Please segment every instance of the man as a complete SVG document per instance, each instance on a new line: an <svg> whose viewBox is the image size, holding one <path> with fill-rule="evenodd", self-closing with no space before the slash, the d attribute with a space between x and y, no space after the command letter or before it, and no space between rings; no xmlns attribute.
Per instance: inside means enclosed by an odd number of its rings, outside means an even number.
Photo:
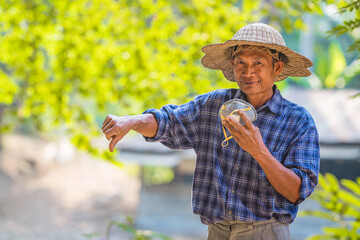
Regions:
<svg viewBox="0 0 360 240"><path fill-rule="evenodd" d="M111 152L117 142L132 129L145 136L146 141L159 141L170 148L183 149L193 148L197 155L193 184L192 204L194 213L200 215L202 223L209 225L209 239L290 239L289 224L295 220L299 204L312 193L318 181L319 161L319 146L317 129L311 115L303 108L282 98L274 82L282 80L289 76L307 76L311 74L307 68L313 65L310 60L287 47L280 33L266 24L256 23L241 28L232 39L221 44L206 45L202 50L206 53L201 62L205 67L222 70L228 80L237 82L239 89L221 89L195 97L193 101L179 106L167 105L159 110L153 109L146 110L142 115L117 117L109 114L103 123L103 131L110 143L109 147ZM220 119L218 112L223 103L232 99L242 99L253 105L257 113L257 118L253 123L242 111L238 112L246 125L241 124L230 117ZM233 138L226 147L222 146L224 138L222 127L224 125Z"/></svg>

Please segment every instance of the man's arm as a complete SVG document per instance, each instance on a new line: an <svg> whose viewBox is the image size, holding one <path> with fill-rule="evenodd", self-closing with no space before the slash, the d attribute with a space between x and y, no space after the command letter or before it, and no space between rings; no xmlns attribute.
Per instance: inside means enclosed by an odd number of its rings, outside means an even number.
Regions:
<svg viewBox="0 0 360 240"><path fill-rule="evenodd" d="M245 121L245 127L230 117L223 121L224 124L240 147L252 155L259 164L265 173L267 178L275 190L291 202L295 203L299 198L299 191L301 184L301 178L296 173L282 165L270 152L265 145L261 136L259 129L253 125L246 115L239 110L241 118Z"/></svg>
<svg viewBox="0 0 360 240"><path fill-rule="evenodd" d="M115 146L130 130L134 130L139 133L147 137L154 137L157 132L158 124L153 114L146 114L131 116L117 116L110 114L106 117L103 123L102 130L108 140L110 140L109 149L112 153Z"/></svg>
<svg viewBox="0 0 360 240"><path fill-rule="evenodd" d="M267 178L276 191L293 203L297 202L299 198L299 192L301 184L301 178L294 172L290 169L284 166L274 157L264 145L263 151L253 155L253 156L257 161L265 173Z"/></svg>

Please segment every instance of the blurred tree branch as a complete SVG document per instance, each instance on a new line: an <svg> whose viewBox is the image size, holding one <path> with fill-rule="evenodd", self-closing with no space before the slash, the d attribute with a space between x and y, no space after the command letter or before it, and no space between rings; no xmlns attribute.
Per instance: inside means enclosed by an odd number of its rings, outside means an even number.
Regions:
<svg viewBox="0 0 360 240"><path fill-rule="evenodd" d="M342 35L346 33L350 33L356 29L360 28L360 0L356 0L344 6L338 8L338 13L341 14L349 13L353 13L352 18L351 20L347 20L343 21L343 23L336 26L331 29L333 30L328 31L328 34L330 34L330 36L338 36ZM356 51L360 52L360 40L355 40L355 42L349 47L347 51L349 52Z"/></svg>

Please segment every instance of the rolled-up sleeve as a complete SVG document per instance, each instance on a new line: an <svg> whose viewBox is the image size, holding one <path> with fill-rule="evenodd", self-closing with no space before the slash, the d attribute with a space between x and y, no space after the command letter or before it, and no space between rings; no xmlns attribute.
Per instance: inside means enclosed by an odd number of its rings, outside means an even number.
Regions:
<svg viewBox="0 0 360 240"><path fill-rule="evenodd" d="M182 105L166 105L159 109L149 109L143 112L143 114L153 114L156 119L158 123L158 129L156 134L153 138L148 137L144 137L146 141L151 142L159 141L166 146L173 149L185 149L196 148L198 140L198 123L199 125L200 108L197 97L194 100Z"/></svg>
<svg viewBox="0 0 360 240"><path fill-rule="evenodd" d="M297 174L301 179L301 185L299 191L299 198L295 205L297 205L304 201L308 197L309 197L314 190L318 182L318 178L320 162L319 143L319 138L317 130L314 124L306 127L302 133L299 133L298 137L294 140L286 156L284 165L289 168Z"/></svg>

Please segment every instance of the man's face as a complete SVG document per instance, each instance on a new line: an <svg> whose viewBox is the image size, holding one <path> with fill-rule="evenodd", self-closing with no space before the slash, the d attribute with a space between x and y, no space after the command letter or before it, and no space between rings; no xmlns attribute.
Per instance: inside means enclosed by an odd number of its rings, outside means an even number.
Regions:
<svg viewBox="0 0 360 240"><path fill-rule="evenodd" d="M232 62L234 69L234 73L236 81L238 85L243 92L248 95L254 95L254 94L265 97L269 97L270 93L272 97L272 87L275 80L275 76L279 75L284 65L282 62L276 62L274 65L272 62L272 57L265 52L260 50L255 49L251 49L247 50L245 49L237 54Z"/></svg>

